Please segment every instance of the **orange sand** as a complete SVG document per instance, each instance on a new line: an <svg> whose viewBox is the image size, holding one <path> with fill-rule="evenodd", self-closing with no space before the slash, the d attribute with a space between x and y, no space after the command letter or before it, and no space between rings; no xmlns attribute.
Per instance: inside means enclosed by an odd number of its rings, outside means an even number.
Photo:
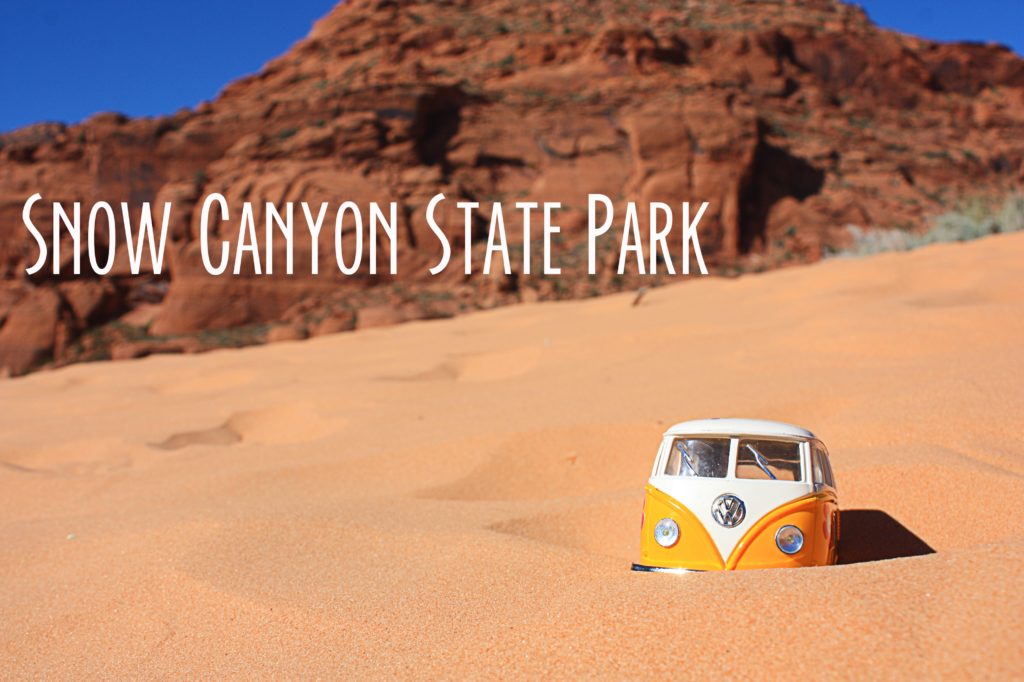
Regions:
<svg viewBox="0 0 1024 682"><path fill-rule="evenodd" d="M634 309L631 294L575 303L526 305L458 318L235 351L75 366L0 384L0 677L186 677L393 675L765 676L795 674L882 678L1024 675L1024 513L1024 234L854 261L837 261L735 280L707 279L654 290ZM808 426L830 445L844 511L844 524L846 559L918 553L925 542L934 554L817 569L675 575L633 574L642 489L661 430L677 420L715 415L778 419Z"/></svg>

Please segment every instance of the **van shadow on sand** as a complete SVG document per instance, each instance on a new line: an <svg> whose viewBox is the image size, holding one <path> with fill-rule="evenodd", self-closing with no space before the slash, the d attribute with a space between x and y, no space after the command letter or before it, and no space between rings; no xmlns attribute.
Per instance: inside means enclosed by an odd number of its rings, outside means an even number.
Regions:
<svg viewBox="0 0 1024 682"><path fill-rule="evenodd" d="M842 565L932 554L936 551L923 540L893 517L883 511L875 509L840 510L840 539L838 564Z"/></svg>

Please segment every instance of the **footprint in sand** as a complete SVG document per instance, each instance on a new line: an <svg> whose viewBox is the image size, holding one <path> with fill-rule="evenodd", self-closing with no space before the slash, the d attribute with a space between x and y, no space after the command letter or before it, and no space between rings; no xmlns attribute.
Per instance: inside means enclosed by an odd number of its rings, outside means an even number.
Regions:
<svg viewBox="0 0 1024 682"><path fill-rule="evenodd" d="M206 429L174 433L162 441L150 444L153 448L163 450L176 450L195 445L228 446L244 441L248 443L279 444L306 443L336 432L345 426L346 420L321 417L310 403L291 406L245 411L234 413L221 425Z"/></svg>
<svg viewBox="0 0 1024 682"><path fill-rule="evenodd" d="M209 429L175 433L159 443L153 443L149 445L156 449L172 451L195 445L225 446L240 442L243 438L226 423Z"/></svg>
<svg viewBox="0 0 1024 682"><path fill-rule="evenodd" d="M908 306L920 308L933 308L966 307L984 304L987 300L986 296L970 291L954 291L950 292L942 292L918 296L904 301Z"/></svg>
<svg viewBox="0 0 1024 682"><path fill-rule="evenodd" d="M414 381L448 381L483 382L510 379L525 375L539 366L541 358L541 348L527 347L504 351L463 356L442 363L430 369L405 378Z"/></svg>
<svg viewBox="0 0 1024 682"><path fill-rule="evenodd" d="M643 481L650 472L650 464L646 456L640 458L636 453L647 453L652 436L656 439L660 431L660 425L648 423L615 423L611 424L592 424L527 431L502 438L483 451L476 467L447 483L421 490L418 496L430 499L463 500L533 500L582 497L613 492L622 488L624 482Z"/></svg>
<svg viewBox="0 0 1024 682"><path fill-rule="evenodd" d="M122 441L115 437L85 438L65 443L36 446L23 450L7 449L0 453L0 471L24 475L35 475L68 478L99 476L123 471L133 465L132 454Z"/></svg>
<svg viewBox="0 0 1024 682"><path fill-rule="evenodd" d="M541 543L617 558L624 562L634 560L639 550L638 523L643 499L639 490L602 495L582 503L566 503L562 501L561 508L536 514L504 520L490 525L488 530Z"/></svg>
<svg viewBox="0 0 1024 682"><path fill-rule="evenodd" d="M324 417L318 413L316 405L312 403L301 403L294 405L240 412L233 415L227 420L226 425L248 442L274 444L289 444L310 442L337 432L347 424L347 420L336 416Z"/></svg>

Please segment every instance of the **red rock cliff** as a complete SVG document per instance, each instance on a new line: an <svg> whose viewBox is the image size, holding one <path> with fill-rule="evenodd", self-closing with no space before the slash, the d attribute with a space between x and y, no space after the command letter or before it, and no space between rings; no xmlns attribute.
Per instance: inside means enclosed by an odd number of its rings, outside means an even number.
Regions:
<svg viewBox="0 0 1024 682"><path fill-rule="evenodd" d="M228 85L215 101L162 118L133 120L107 113L77 125L39 124L0 137L0 366L14 374L50 363L250 343L458 312L523 299L587 296L637 285L636 276L586 276L583 214L587 192L602 192L617 200L711 201L700 229L705 256L721 271L754 256L767 265L813 260L848 237L844 225L912 228L962 195L1003 193L1024 179L1024 61L1005 48L990 45L933 43L876 28L859 9L829 0L736 2L732 0L551 2L358 0L337 6L306 38L261 71ZM320 276L209 277L198 260L196 200L217 190L233 201L400 201L400 276L341 277L325 266ZM43 193L37 223L50 223L43 202L175 202L167 273L132 277L121 252L111 278L24 276L35 250L21 223L21 206L34 191ZM426 272L439 250L422 219L424 204L440 190L453 199L561 201L560 278L464 276L458 266L433 279ZM296 260L308 259L308 234Z"/></svg>

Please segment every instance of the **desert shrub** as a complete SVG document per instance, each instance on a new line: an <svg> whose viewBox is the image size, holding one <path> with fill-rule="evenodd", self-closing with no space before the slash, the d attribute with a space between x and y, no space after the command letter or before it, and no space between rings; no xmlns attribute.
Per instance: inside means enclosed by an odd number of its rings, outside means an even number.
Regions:
<svg viewBox="0 0 1024 682"><path fill-rule="evenodd" d="M855 225L846 226L852 237L852 245L837 255L842 256L862 256L891 251L906 251L930 244L968 241L994 234L1017 232L1024 230L1024 195L1015 194L1008 197L997 207L990 202L978 200L969 202L956 210L949 211L934 217L931 221L931 227L924 233L916 234L900 229L881 229L867 230Z"/></svg>
<svg viewBox="0 0 1024 682"><path fill-rule="evenodd" d="M1006 199L998 209L992 210L991 206L982 202L975 202L961 211L951 211L940 215L935 218L932 228L922 236L920 245L931 243L957 241L966 241L994 234L1015 232L1024 229L1024 195L1014 195Z"/></svg>

